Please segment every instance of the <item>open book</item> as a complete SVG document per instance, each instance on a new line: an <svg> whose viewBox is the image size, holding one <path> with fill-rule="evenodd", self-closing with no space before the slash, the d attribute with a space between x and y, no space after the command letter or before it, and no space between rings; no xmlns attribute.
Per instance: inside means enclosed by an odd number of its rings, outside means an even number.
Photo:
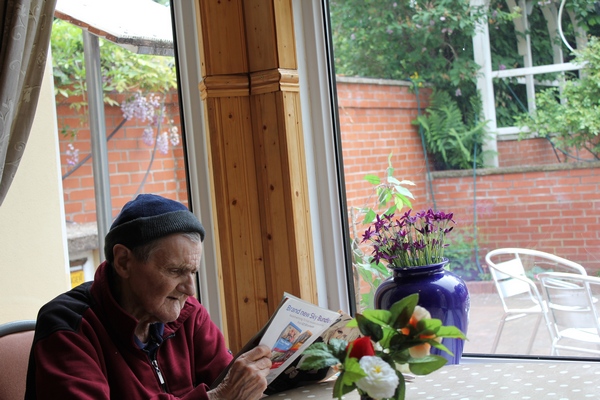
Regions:
<svg viewBox="0 0 600 400"><path fill-rule="evenodd" d="M224 378L237 357L255 347L262 344L269 346L272 353L271 357L272 363L271 371L267 377L267 383L269 384L300 356L304 350L318 338L340 318L342 314L318 306L298 298L286 292L283 298L275 312L264 326L239 352L228 366L214 382L212 388L216 387Z"/></svg>

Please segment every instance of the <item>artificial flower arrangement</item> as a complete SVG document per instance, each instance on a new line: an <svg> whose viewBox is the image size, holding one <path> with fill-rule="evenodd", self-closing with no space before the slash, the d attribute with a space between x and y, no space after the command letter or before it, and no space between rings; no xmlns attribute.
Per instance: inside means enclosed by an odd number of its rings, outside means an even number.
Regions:
<svg viewBox="0 0 600 400"><path fill-rule="evenodd" d="M390 268L406 268L434 264L443 261L443 251L448 245L445 240L447 235L454 227L449 225L453 222L453 213L446 213L442 211L436 211L430 210L417 212L413 217L410 209L399 218L394 219L394 214L377 215L375 220L363 234L362 243L370 242L373 248L373 263L377 264L383 262Z"/></svg>
<svg viewBox="0 0 600 400"><path fill-rule="evenodd" d="M465 335L457 328L452 326L443 326L439 319L432 319L428 311L417 305L419 294L412 294L397 302L388 310L367 309L348 323L348 327L357 326L363 336L348 343L343 340L333 339L327 344L321 342L312 344L303 352L304 358L299 368L307 370L331 367L340 371L333 389L333 397L340 399L346 394L357 389L361 396L376 399L387 399L404 400L406 391L405 380L402 371L410 372L416 375L426 375L442 367L448 361L443 357L429 353L432 346L452 354L441 342L442 338L466 339Z"/></svg>

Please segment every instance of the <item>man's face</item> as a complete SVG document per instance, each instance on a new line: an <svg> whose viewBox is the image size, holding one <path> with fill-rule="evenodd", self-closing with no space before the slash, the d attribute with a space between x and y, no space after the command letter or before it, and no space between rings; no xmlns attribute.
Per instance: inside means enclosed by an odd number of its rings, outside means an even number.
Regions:
<svg viewBox="0 0 600 400"><path fill-rule="evenodd" d="M194 279L200 265L202 242L195 243L186 236L179 234L174 234L159 240L155 249L150 255L147 262L140 262L133 256L130 260L130 271L125 283L123 297L124 302L123 307L139 320L150 323L159 322L167 323L177 319L187 298L195 294Z"/></svg>

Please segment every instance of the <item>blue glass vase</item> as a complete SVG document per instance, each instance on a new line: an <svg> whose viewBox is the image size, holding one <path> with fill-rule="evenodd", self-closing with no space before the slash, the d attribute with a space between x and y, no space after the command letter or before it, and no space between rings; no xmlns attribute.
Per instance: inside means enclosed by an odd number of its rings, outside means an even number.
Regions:
<svg viewBox="0 0 600 400"><path fill-rule="evenodd" d="M411 294L418 293L419 297L418 305L427 309L430 313L432 318L440 319L443 324L458 327L466 336L468 325L468 318L470 306L470 299L466 284L460 277L443 267L448 263L448 259L444 258L442 262L430 265L406 268L393 268L393 276L384 281L376 290L374 302L377 309L388 309L396 302ZM431 353L445 357L449 364L459 364L463 351L464 341L459 339L444 338L442 342L454 355L432 348Z"/></svg>

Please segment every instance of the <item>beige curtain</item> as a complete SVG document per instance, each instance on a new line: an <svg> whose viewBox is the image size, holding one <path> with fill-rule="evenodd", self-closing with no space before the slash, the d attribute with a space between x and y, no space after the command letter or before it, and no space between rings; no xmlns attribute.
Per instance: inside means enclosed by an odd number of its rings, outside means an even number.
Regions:
<svg viewBox="0 0 600 400"><path fill-rule="evenodd" d="M56 0L0 0L0 206L6 196L23 154L35 113L45 65L48 55L50 35Z"/></svg>

